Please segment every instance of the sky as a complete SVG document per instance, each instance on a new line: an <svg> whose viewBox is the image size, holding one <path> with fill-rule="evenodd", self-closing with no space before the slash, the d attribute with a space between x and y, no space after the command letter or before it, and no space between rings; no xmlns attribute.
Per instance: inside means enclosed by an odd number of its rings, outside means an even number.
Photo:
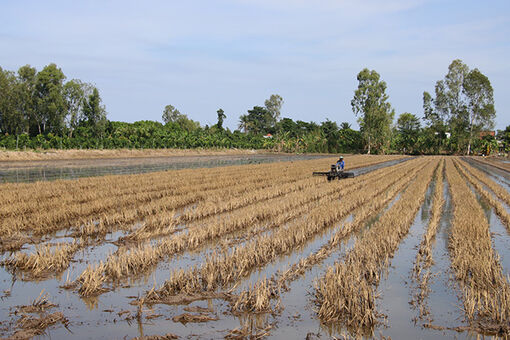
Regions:
<svg viewBox="0 0 510 340"><path fill-rule="evenodd" d="M357 86L356 76L364 68L376 70L387 84L389 99L397 115L407 112L423 117L422 100L423 91L433 92L436 81L443 79L451 62L459 58L471 68L477 68L489 78L493 87L497 114L496 129L504 129L510 122L510 1L388 0L362 0L358 1L330 0L214 0L162 1L100 0L76 1L0 0L0 68L14 71L26 63L40 70L47 64L56 63L69 79L77 79L94 84L99 90L110 120L133 122L139 120L160 120L164 107L169 104L203 125L216 123L218 109L222 108L227 116L224 125L232 129L237 128L240 116L256 105L262 106L270 94L280 94L284 100L281 116L297 120L321 122L327 119L340 123L347 122L357 129L358 125L350 104Z"/></svg>

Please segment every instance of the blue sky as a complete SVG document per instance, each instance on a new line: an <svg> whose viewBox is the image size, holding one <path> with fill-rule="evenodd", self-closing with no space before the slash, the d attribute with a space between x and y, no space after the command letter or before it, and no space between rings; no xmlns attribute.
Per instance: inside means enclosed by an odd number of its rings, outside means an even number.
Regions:
<svg viewBox="0 0 510 340"><path fill-rule="evenodd" d="M451 61L460 58L471 68L478 68L489 77L494 89L497 114L496 128L501 129L510 124L510 1L385 0L355 1L328 0L316 1L294 0L148 1L105 0L99 1L19 1L0 0L0 67L16 71L21 65L30 64L39 70L52 61L61 67L68 79L77 78L94 84L99 88L110 120L134 121L143 119L160 120L164 105L171 104L191 118L205 124L215 124L217 108L223 108L227 116L225 125L236 129L239 116L255 105L262 105L271 94L279 94L285 99L281 117L320 122L328 118L339 123L345 121L358 128L350 103L356 86L356 75L363 68L375 69L387 83L390 101L398 114L409 112L422 116L422 94L424 90L433 92L435 82L443 78Z"/></svg>

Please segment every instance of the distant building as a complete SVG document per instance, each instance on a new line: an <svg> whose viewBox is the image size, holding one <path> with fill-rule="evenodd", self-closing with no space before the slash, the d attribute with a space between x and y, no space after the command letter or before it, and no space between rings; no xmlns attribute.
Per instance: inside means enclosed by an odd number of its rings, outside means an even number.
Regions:
<svg viewBox="0 0 510 340"><path fill-rule="evenodd" d="M496 134L495 131L480 131L479 134L479 138L484 138L482 137L487 136L489 135L495 137Z"/></svg>
<svg viewBox="0 0 510 340"><path fill-rule="evenodd" d="M265 138L273 138L272 134L268 133L269 134L262 136Z"/></svg>

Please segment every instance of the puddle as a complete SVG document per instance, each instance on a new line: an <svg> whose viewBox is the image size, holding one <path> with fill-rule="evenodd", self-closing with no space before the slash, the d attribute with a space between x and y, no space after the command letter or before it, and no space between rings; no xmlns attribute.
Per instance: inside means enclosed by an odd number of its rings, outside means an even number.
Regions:
<svg viewBox="0 0 510 340"><path fill-rule="evenodd" d="M487 170L479 169L487 175L497 184L502 187L509 191L510 187L510 184L506 183L506 181L502 177L495 174ZM483 189L485 190L493 196L495 200L499 202L506 210L510 214L510 207L505 201L500 198L486 185L481 181L479 182ZM471 189L476 195L478 199L480 196L476 191L471 183L462 175L462 178L466 179L466 183L470 186ZM480 198L479 201L482 205L482 208L487 209L488 203L486 200L480 201Z"/></svg>
<svg viewBox="0 0 510 340"><path fill-rule="evenodd" d="M51 338L65 338L71 336L77 339L111 339L113 333L115 338L134 337L142 334L165 334L169 332L183 336L187 336L191 333L202 334L206 339L223 338L225 334L225 329L233 329L241 325L237 318L223 314L226 309L226 303L222 301L210 301L214 306L215 314L221 320L198 324L191 324L185 325L173 322L171 317L185 312L182 306L155 306L151 312L146 307L144 315L159 314L165 315L153 320L144 319L141 325L134 319L129 322L124 320L128 314L134 316L137 308L129 304L133 298L152 288L155 282L163 282L168 278L170 264L162 262L160 267L148 276L132 281L130 287L126 288L119 287L114 291L105 293L97 298L82 299L75 292L62 289L60 285L64 284L68 275L72 278L86 268L88 263L94 263L104 259L116 247L110 244L105 244L80 252L77 256L77 262L72 263L69 269L58 278L53 278L40 282L15 280L4 268L0 268L0 274L2 290L11 290L10 296L3 299L0 308L0 316L3 321L13 319L9 314L13 306L23 304L29 304L39 295L42 290L49 295L49 300L59 305L55 310L62 311L71 322L72 335L63 327L48 330L47 336ZM176 258L172 262L172 267L179 265L191 265L196 261L201 261L200 254L195 260L191 254ZM207 307L207 301L199 301L193 304ZM130 311L122 316L116 314L122 311Z"/></svg>
<svg viewBox="0 0 510 340"><path fill-rule="evenodd" d="M413 267L413 261L418 247L427 225L428 219L423 219L423 213L424 207L422 206L415 219L406 238L400 243L399 247L391 261L391 265L386 273L381 280L378 289L381 293L381 299L376 299L377 310L387 315L387 319L383 320L389 327L380 327L375 333L381 332L386 336L390 336L393 338L411 338L424 337L416 328L412 320L413 315L409 302L409 298L412 294L409 284L409 274Z"/></svg>
<svg viewBox="0 0 510 340"><path fill-rule="evenodd" d="M280 271L290 267L292 263L297 263L299 259L307 257L308 255L316 252L330 240L331 236L335 234L344 225L352 221L355 218L356 210L331 227L329 227L313 237L308 243L297 248L291 254L282 256L276 260L262 268L252 273L239 287L239 289L245 289L254 284L260 279L264 278L268 278ZM381 215L393 206L400 198L402 192L399 192L381 211L364 223L364 226L342 241L342 245L337 247L326 259L322 264L332 264L346 253L354 244L356 238L378 221ZM382 195L386 195L389 190L388 188Z"/></svg>
<svg viewBox="0 0 510 340"><path fill-rule="evenodd" d="M278 323L276 328L272 330L268 339L304 339L308 333L320 334L329 338L327 335L333 332L326 326L322 325L314 310L313 297L313 289L315 280L323 275L326 269L345 255L354 245L362 231L358 231L345 238L335 251L330 254L325 260L309 269L298 279L288 283L289 291L281 294L281 304L284 308L283 312L277 319ZM307 256L310 252L304 251L301 257ZM351 215L341 224L345 223L352 218ZM298 262L299 258L295 258L293 263ZM319 250L316 244L315 250ZM322 240L325 242L330 238Z"/></svg>
<svg viewBox="0 0 510 340"><path fill-rule="evenodd" d="M483 197L470 185L471 190L475 193L476 197L482 208L489 224L493 246L495 251L499 256L504 275L510 274L510 236L508 231L490 203Z"/></svg>

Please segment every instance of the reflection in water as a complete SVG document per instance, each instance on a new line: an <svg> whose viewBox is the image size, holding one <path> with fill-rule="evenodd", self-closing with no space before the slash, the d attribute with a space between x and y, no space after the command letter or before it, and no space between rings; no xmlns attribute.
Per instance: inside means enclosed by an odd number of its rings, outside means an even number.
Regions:
<svg viewBox="0 0 510 340"><path fill-rule="evenodd" d="M80 297L84 304L90 312L91 311L95 310L98 308L99 302L99 297L97 296L94 296L90 297Z"/></svg>
<svg viewBox="0 0 510 340"><path fill-rule="evenodd" d="M508 191L510 191L510 173L508 172L486 164L475 161L469 158L464 157L463 160L467 162L470 165L486 174L486 175Z"/></svg>
<svg viewBox="0 0 510 340"><path fill-rule="evenodd" d="M466 180L466 183L475 196L483 211L488 221L488 222L490 226L491 220L491 211L492 209L489 202L475 189L473 185Z"/></svg>
<svg viewBox="0 0 510 340"><path fill-rule="evenodd" d="M4 182L24 182L47 181L62 179L74 179L78 178L118 174L137 174L168 170L221 167L221 166L281 162L289 161L306 160L329 157L321 155L262 155L210 156L197 161L180 161L170 158L167 159L163 158L159 163L149 162L146 164L141 164L110 166L106 165L100 166L68 167L32 167L13 169L0 169L0 183Z"/></svg>

